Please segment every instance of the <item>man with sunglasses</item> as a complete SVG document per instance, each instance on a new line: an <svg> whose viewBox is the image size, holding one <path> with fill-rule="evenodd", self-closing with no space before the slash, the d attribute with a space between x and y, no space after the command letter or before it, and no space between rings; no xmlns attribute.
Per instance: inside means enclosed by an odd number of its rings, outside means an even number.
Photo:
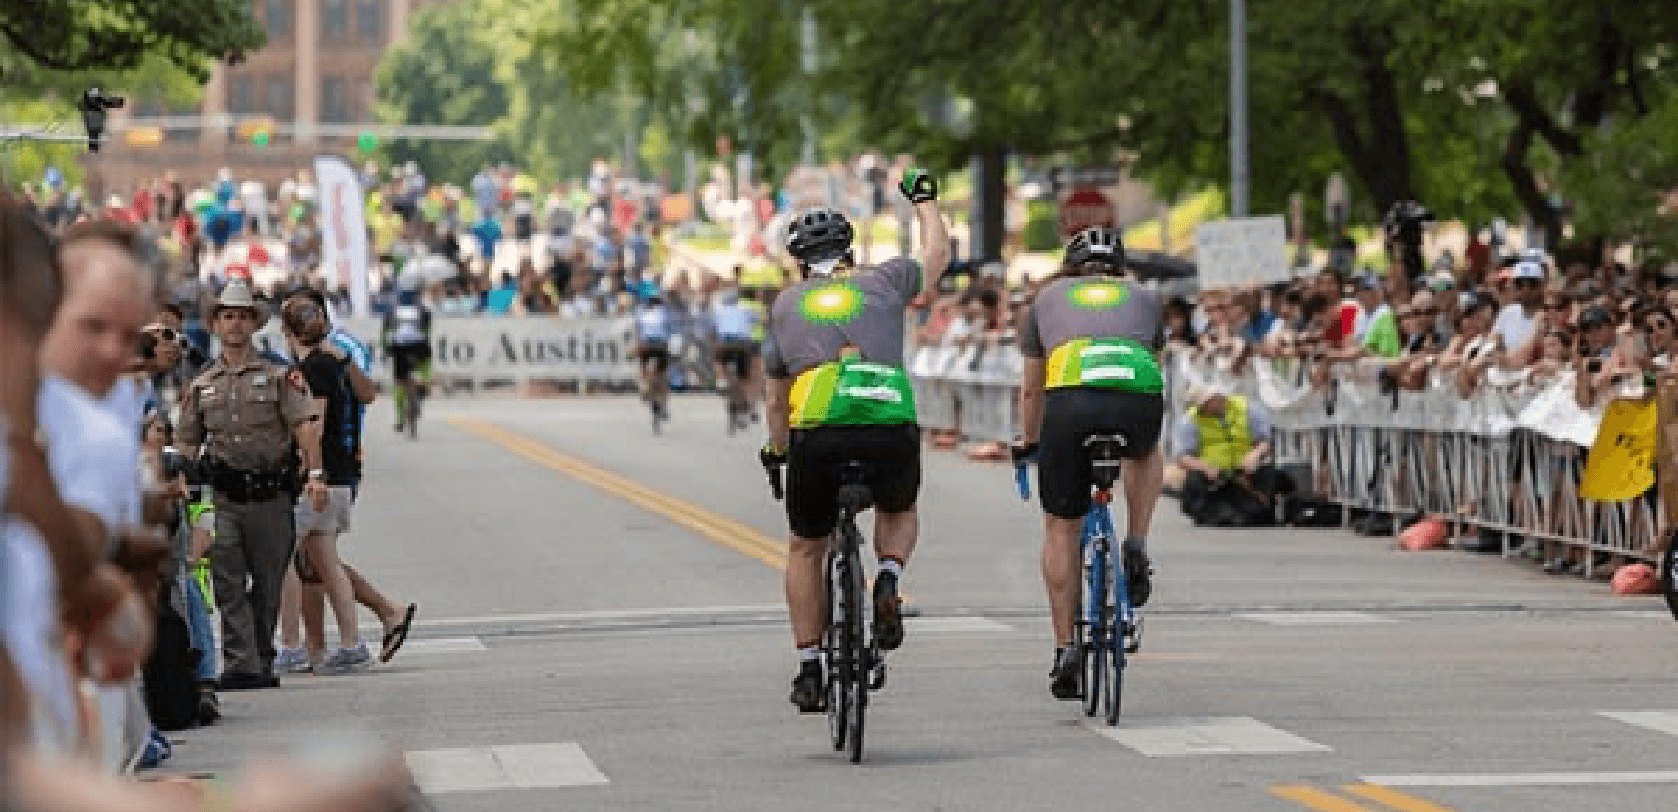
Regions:
<svg viewBox="0 0 1678 812"><path fill-rule="evenodd" d="M221 342L221 355L189 386L183 399L177 436L189 456L202 458L216 507L216 538L210 554L217 602L223 617L225 665L222 690L276 687L273 639L286 569L295 545L293 506L299 477L293 462L294 441L307 471L302 494L319 508L329 497L320 451L320 419L301 375L258 355L251 336L267 319L266 309L242 280L228 283L211 313L212 328Z"/></svg>
<svg viewBox="0 0 1678 812"><path fill-rule="evenodd" d="M1067 247L1060 277L1046 286L1034 299L1019 333L1024 365L1021 390L1022 435L1013 448L1015 460L1038 456L1039 496L1045 514L1042 571L1049 599L1056 650L1050 675L1052 695L1063 700L1080 698L1081 651L1070 643L1080 598L1080 533L1091 502L1092 475L1081 450L1085 437L1098 434L1121 434L1129 440L1122 475L1127 525L1122 547L1130 599L1137 608L1149 601L1151 568L1145 540L1155 505L1163 487L1164 463L1159 443L1164 413L1164 378L1156 357L1163 345L1163 306L1158 296L1124 275L1125 254L1118 230L1094 227L1075 236Z"/></svg>
<svg viewBox="0 0 1678 812"><path fill-rule="evenodd" d="M1501 342L1503 347L1510 351L1524 349L1537 333L1538 319L1544 295L1543 289L1545 276L1544 266L1538 262L1524 259L1515 265L1510 275L1514 291L1512 300L1501 309L1492 327L1492 332Z"/></svg>

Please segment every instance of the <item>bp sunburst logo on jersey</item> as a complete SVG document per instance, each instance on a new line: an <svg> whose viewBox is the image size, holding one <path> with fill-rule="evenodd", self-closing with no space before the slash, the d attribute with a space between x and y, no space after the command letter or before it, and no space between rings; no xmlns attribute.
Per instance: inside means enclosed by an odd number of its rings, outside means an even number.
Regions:
<svg viewBox="0 0 1678 812"><path fill-rule="evenodd" d="M865 297L861 290L849 282L833 282L811 289L804 294L800 303L801 314L809 321L822 324L842 324L850 321L862 312Z"/></svg>
<svg viewBox="0 0 1678 812"><path fill-rule="evenodd" d="M1086 281L1073 286L1068 293L1071 303L1079 307L1089 309L1098 309L1115 307L1121 304L1128 298L1129 292L1125 286L1111 281Z"/></svg>

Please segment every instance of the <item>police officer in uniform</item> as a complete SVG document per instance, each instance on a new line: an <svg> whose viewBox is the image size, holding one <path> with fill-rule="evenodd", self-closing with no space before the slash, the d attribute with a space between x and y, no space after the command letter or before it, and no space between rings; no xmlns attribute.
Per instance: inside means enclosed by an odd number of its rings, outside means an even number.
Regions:
<svg viewBox="0 0 1678 812"><path fill-rule="evenodd" d="M252 335L267 320L266 308L255 300L246 282L234 280L225 288L211 314L212 329L221 342L221 355L194 380L183 397L177 435L190 455L203 454L200 469L213 492L216 511L216 537L211 553L214 586L223 621L225 665L221 686L225 691L279 686L272 672L273 640L285 572L295 546L293 507L301 481L303 496L322 508L328 495L320 461L318 415L300 375L261 357L252 342ZM293 443L308 474L297 470Z"/></svg>

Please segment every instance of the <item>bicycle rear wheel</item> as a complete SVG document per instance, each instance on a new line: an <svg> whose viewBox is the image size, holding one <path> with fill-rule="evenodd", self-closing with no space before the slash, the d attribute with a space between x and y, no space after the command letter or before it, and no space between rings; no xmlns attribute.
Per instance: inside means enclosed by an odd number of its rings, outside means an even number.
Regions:
<svg viewBox="0 0 1678 812"><path fill-rule="evenodd" d="M1106 634L1107 579L1103 571L1107 567L1103 556L1104 544L1098 540L1086 541L1084 569L1086 593L1084 619L1080 625L1084 640L1082 685L1084 714L1089 717L1095 717L1100 711L1106 657L1109 649Z"/></svg>
<svg viewBox="0 0 1678 812"><path fill-rule="evenodd" d="M1126 576L1120 558L1121 554L1115 548L1108 552L1107 570L1112 576L1112 585L1109 595L1108 605L1104 607L1108 669L1103 700L1106 710L1106 721L1109 726L1116 725L1121 714L1122 704L1123 674L1127 662L1125 638L1126 608L1120 597L1125 594L1122 581Z"/></svg>
<svg viewBox="0 0 1678 812"><path fill-rule="evenodd" d="M849 715L847 703L850 692L845 690L842 677L845 645L843 632L845 612L841 594L842 575L840 571L843 566L838 556L830 549L827 559L825 583L829 606L828 622L824 636L824 651L826 706L831 741L834 751L842 751L846 747Z"/></svg>
<svg viewBox="0 0 1678 812"><path fill-rule="evenodd" d="M846 608L844 629L846 674L845 680L847 741L849 760L853 763L860 763L863 748L870 665L868 648L865 635L863 610L865 593L863 573L860 557L861 539L852 519L848 517L842 522L840 532L845 535L842 600Z"/></svg>

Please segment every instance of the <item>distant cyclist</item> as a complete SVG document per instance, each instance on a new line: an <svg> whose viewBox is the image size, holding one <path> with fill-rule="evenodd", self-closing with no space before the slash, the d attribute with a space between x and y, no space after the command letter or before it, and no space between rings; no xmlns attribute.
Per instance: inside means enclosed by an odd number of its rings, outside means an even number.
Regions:
<svg viewBox="0 0 1678 812"><path fill-rule="evenodd" d="M668 405L669 389L670 345L674 330L672 315L661 294L655 290L648 295L636 314L636 356L639 361L642 399L648 403L652 412L653 426L656 432L660 423L669 419Z"/></svg>
<svg viewBox="0 0 1678 812"><path fill-rule="evenodd" d="M760 346L757 336L759 327L759 314L746 306L737 290L723 290L718 295L718 301L712 310L712 324L715 340L714 358L718 369L718 377L729 400L730 432L744 427L751 404L748 393L754 387L753 371Z"/></svg>
<svg viewBox="0 0 1678 812"><path fill-rule="evenodd" d="M1156 295L1122 275L1126 263L1118 230L1097 227L1076 235L1067 247L1061 274L1036 295L1020 332L1020 348L1025 360L1022 382L1023 435L1014 448L1017 457L1037 452L1040 498L1045 517L1042 569L1051 609L1056 651L1050 690L1059 699L1077 699L1082 652L1071 644L1082 589L1080 540L1083 521L1091 503L1092 475L1081 446L1086 436L1118 433L1128 441L1122 475L1128 528L1122 546L1131 604L1140 608L1152 592L1146 537L1163 481L1163 458L1158 443L1164 414L1162 373L1156 356L1163 343L1162 303Z"/></svg>
<svg viewBox="0 0 1678 812"><path fill-rule="evenodd" d="M823 557L837 518L838 467L851 460L869 465L868 485L877 508L874 540L880 564L873 591L874 641L883 651L898 648L903 638L898 582L916 544L919 525L915 508L921 478L917 418L904 360L905 311L916 294L935 285L949 265L948 237L934 178L920 171L906 172L899 189L915 206L922 242L920 263L903 256L873 267L856 268L852 253L853 227L838 210L809 210L789 223L787 249L805 276L778 295L771 315L763 362L769 379L766 415L768 442L760 454L766 465L787 463L786 510L792 535L785 588L800 665L792 684L791 700L802 712L820 712L826 707L820 653L826 610L823 583Z"/></svg>
<svg viewBox="0 0 1678 812"><path fill-rule="evenodd" d="M418 426L408 424L409 416L417 423L420 397L425 382L429 377L429 362L432 356L431 339L432 313L419 300L418 291L405 284L398 296L397 305L385 316L383 328L383 345L392 362L396 386L395 396L397 417L396 431L401 432L406 428L413 434Z"/></svg>

